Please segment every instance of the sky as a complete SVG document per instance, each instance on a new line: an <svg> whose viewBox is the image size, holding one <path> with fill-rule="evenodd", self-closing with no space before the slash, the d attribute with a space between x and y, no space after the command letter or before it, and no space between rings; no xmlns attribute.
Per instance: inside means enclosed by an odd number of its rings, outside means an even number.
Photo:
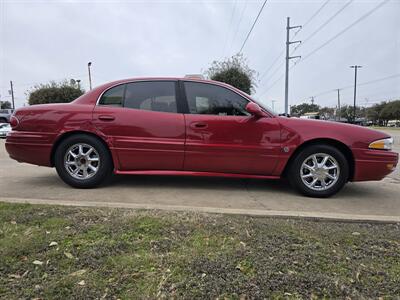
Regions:
<svg viewBox="0 0 400 300"><path fill-rule="evenodd" d="M222 60L238 53L264 1L238 0L147 1L119 0L76 1L0 0L0 101L10 100L9 91L10 79L14 84L16 107L26 105L26 92L36 84L67 79L80 79L85 90L89 89L87 63L92 62L92 78L94 86L110 81L141 76L178 76L204 73L214 60ZM368 106L383 100L400 99L400 0L313 0L268 0L242 51L250 67L258 73L256 80L257 87L253 95L256 99L280 112L284 110L284 55L286 36L286 18L290 16L291 26L304 25L301 30L291 29L291 40L304 40L294 52L293 50L298 44L291 44L291 56L299 56L303 58L290 60L289 84L289 104L294 105L304 102L311 103L311 96L317 105L334 107L337 103L337 88L345 88L340 90L341 104L351 104L353 100L354 71L349 65L361 65L358 74L357 103Z"/></svg>

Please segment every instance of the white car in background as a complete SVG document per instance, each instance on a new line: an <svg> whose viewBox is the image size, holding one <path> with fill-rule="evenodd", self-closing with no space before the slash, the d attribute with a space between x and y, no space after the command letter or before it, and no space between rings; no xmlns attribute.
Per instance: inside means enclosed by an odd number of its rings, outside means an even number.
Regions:
<svg viewBox="0 0 400 300"><path fill-rule="evenodd" d="M9 123L0 123L0 138L6 138L7 134L10 132L11 132L11 127Z"/></svg>

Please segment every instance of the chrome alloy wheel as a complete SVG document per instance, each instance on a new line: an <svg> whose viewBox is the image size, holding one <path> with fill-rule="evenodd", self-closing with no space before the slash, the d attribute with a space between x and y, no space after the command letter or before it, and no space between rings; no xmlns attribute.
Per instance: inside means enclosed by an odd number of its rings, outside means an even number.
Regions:
<svg viewBox="0 0 400 300"><path fill-rule="evenodd" d="M100 165L100 157L98 153L95 148L87 144L79 143L75 144L68 149L64 157L64 166L68 173L73 177L80 180L85 179L91 178L96 174L99 169Z"/></svg>
<svg viewBox="0 0 400 300"><path fill-rule="evenodd" d="M319 153L311 155L305 159L301 166L300 173L301 178L303 183L309 188L316 191L320 191L327 190L335 184L339 178L340 173L340 169L339 165L335 159L331 155L324 153Z"/></svg>

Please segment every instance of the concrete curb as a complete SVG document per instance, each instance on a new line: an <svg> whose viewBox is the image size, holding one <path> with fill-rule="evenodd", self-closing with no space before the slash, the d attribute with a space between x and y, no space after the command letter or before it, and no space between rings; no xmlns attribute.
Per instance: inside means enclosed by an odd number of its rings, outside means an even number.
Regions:
<svg viewBox="0 0 400 300"><path fill-rule="evenodd" d="M244 209L223 208L211 207L182 206L166 205L146 204L115 202L76 201L60 200L13 198L1 197L0 201L11 203L23 203L49 205L77 206L80 207L98 207L121 208L157 210L176 211L183 211L209 213L230 214L242 215L261 216L288 218L301 218L317 220L337 221L344 222L357 222L380 223L400 223L400 216L368 215L345 214L302 211L282 211L266 210Z"/></svg>

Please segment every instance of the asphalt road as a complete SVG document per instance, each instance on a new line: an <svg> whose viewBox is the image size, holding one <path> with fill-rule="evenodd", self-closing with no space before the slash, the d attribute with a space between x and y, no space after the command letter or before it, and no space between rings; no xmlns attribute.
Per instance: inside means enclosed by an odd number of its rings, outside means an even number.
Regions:
<svg viewBox="0 0 400 300"><path fill-rule="evenodd" d="M110 183L97 189L85 190L74 189L64 184L58 177L54 169L19 163L9 158L4 148L4 140L0 140L0 201L13 202L48 203L69 205L108 206L142 208L156 208L165 209L254 214L259 215L279 215L378 220L400 221L400 173L398 169L388 177L379 182L350 183L337 195L328 199L314 199L300 196L283 181L275 180L268 181L264 180L242 179L160 176L114 176ZM400 152L400 130L387 130L395 139L395 151Z"/></svg>

